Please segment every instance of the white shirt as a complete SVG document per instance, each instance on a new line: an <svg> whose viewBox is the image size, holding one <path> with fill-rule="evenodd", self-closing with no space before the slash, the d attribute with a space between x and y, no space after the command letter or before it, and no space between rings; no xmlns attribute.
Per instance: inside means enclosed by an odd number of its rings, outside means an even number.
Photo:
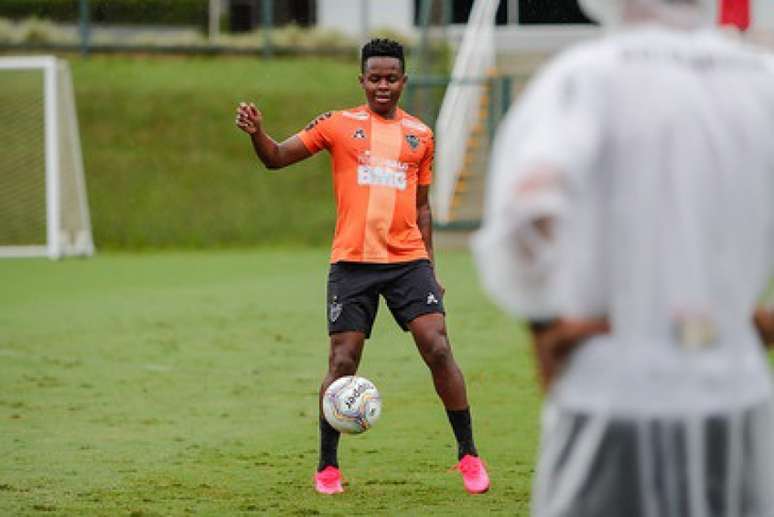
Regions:
<svg viewBox="0 0 774 517"><path fill-rule="evenodd" d="M750 318L774 267L774 70L770 57L710 31L684 32L647 26L578 47L559 57L541 73L500 127L493 154L482 230L475 236L474 249L485 289L509 312L527 317L608 315L613 334L593 339L579 350L551 396L562 407L620 412L711 411L770 397L771 373ZM558 222L556 239L548 242L532 231L529 222L540 216L554 216ZM554 176L532 174L537 170L557 171Z"/></svg>

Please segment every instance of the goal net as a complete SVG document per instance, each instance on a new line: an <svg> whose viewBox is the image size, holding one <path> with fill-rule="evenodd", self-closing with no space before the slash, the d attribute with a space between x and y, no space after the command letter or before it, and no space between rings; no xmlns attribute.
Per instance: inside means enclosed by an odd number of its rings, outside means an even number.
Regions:
<svg viewBox="0 0 774 517"><path fill-rule="evenodd" d="M67 62L53 57L2 57L0 61L0 140L2 147L0 154L0 257L48 256L53 259L74 255L90 255L94 252L72 82Z"/></svg>

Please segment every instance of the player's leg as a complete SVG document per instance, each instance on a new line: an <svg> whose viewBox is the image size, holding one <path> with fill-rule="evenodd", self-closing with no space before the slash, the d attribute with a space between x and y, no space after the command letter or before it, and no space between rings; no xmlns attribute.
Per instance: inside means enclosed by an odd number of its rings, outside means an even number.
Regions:
<svg viewBox="0 0 774 517"><path fill-rule="evenodd" d="M466 488L469 492L478 493L486 491L489 486L489 478L477 452L473 438L472 426L464 377L454 358L446 329L444 310L440 292L429 261L419 261L407 265L386 283L383 293L396 320L403 329L411 332L421 356L430 370L436 391L443 403L458 445L458 467L462 473Z"/></svg>
<svg viewBox="0 0 774 517"><path fill-rule="evenodd" d="M328 330L330 337L330 345L328 370L320 386L319 402L320 455L317 471L315 475L315 487L319 493L332 494L341 492L341 474L338 467L337 453L340 434L325 420L322 409L322 398L325 391L332 382L341 377L356 374L365 341L369 337L378 306L378 294L371 284L372 279L366 270L352 264L338 263L331 266L328 281Z"/></svg>
<svg viewBox="0 0 774 517"><path fill-rule="evenodd" d="M447 410L458 411L466 409L468 405L464 377L454 358L447 334L444 315L440 313L432 313L419 316L412 320L408 325L421 356L431 372L435 388L444 405Z"/></svg>
<svg viewBox="0 0 774 517"><path fill-rule="evenodd" d="M453 356L446 330L445 317L440 313L429 313L417 317L408 324L420 353L431 372L436 391L443 402L458 445L458 460L457 469L461 472L465 489L471 493L482 493L489 489L490 483L487 471L479 457L474 443L470 410L468 404L464 377Z"/></svg>
<svg viewBox="0 0 774 517"><path fill-rule="evenodd" d="M417 317L407 324L421 356L430 370L435 388L444 405L458 443L458 455L460 459L466 455L478 456L472 434L472 427L464 377L454 358L447 334L444 315L440 313L429 313Z"/></svg>
<svg viewBox="0 0 774 517"><path fill-rule="evenodd" d="M331 334L328 370L321 384L319 394L320 455L317 472L323 471L326 467L331 466L338 468L337 452L340 433L331 426L324 417L322 407L323 395L332 382L341 377L355 374L359 364L365 341L365 333L358 331L345 331Z"/></svg>

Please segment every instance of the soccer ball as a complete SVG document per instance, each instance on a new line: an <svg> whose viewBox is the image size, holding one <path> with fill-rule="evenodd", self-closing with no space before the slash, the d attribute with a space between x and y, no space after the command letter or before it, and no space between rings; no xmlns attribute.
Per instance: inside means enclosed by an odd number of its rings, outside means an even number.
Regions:
<svg viewBox="0 0 774 517"><path fill-rule="evenodd" d="M379 418L381 411L381 399L377 389L373 383L366 378L355 376L345 376L334 381L327 389L323 398L323 412L326 419L331 426L342 433L353 434L359 434L371 428Z"/></svg>

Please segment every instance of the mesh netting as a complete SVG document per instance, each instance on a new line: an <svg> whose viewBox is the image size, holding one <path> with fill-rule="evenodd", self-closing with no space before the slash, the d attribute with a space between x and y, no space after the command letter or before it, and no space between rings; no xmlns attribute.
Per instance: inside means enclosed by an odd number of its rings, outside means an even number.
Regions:
<svg viewBox="0 0 774 517"><path fill-rule="evenodd" d="M43 70L0 70L0 140L2 147L0 154L0 245L42 245L46 243L46 215Z"/></svg>

